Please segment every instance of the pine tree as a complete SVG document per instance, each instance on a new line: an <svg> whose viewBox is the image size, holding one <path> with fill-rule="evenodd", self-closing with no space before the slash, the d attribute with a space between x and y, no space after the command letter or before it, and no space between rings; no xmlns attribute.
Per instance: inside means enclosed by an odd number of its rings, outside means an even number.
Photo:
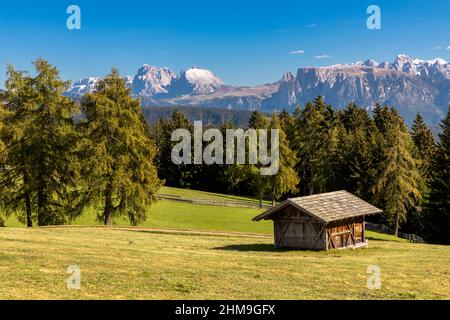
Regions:
<svg viewBox="0 0 450 320"><path fill-rule="evenodd" d="M99 81L94 92L86 95L81 107L86 119L79 125L84 131L86 138L85 143L87 158L84 166L86 170L84 174L90 186L90 199L93 204L101 206L101 212L97 217L107 225L111 225L114 218L126 215L133 226L145 221L149 207L154 201L154 195L162 184L158 178L156 168L153 163L157 150L156 146L150 138L150 134L142 114L140 100L131 97L131 90L127 88L123 79L117 70L113 69L109 75Z"/></svg>
<svg viewBox="0 0 450 320"><path fill-rule="evenodd" d="M448 111L446 118L442 120L441 127L442 132L439 135L440 140L437 146L436 154L433 158L431 167L432 175L430 183L430 192L427 205L425 212L425 234L428 240L431 241L446 244L450 244L450 105Z"/></svg>
<svg viewBox="0 0 450 320"><path fill-rule="evenodd" d="M417 234L423 234L424 223L423 206L424 206L429 192L429 187L431 176L431 162L436 149L435 141L432 132L426 125L423 118L420 114L417 114L412 126L411 135L415 145L415 149L413 154L418 163L418 168L422 177L421 181L420 190L424 198L418 203L414 209L408 211L406 222L403 226L405 232Z"/></svg>
<svg viewBox="0 0 450 320"><path fill-rule="evenodd" d="M387 131L387 127L389 123L391 117L391 113L389 108L387 105L381 106L378 102L375 106L373 113L374 121L376 126L380 132L384 133Z"/></svg>
<svg viewBox="0 0 450 320"><path fill-rule="evenodd" d="M308 102L304 109L297 109L294 115L295 117L292 141L293 149L297 151L297 156L300 160L297 166L297 171L300 178L301 194L305 195L328 191L331 175L330 170L330 161L334 157L330 153L335 147L337 131L333 128L334 118L334 113L331 106L325 104L322 98L318 97L313 103Z"/></svg>
<svg viewBox="0 0 450 320"><path fill-rule="evenodd" d="M404 221L408 210L413 209L416 204L422 197L420 190L421 178L416 161L413 156L414 146L412 139L403 121L394 109L389 110L381 109L383 118L381 120L375 116L375 120L379 127L385 129L382 132L383 139L381 141L381 160L378 167L372 191L377 202L384 207L384 211L390 223L394 225L395 231L395 235L398 235L400 223Z"/></svg>
<svg viewBox="0 0 450 320"><path fill-rule="evenodd" d="M279 134L279 169L277 174L268 177L271 188L272 206L274 206L277 199L287 193L292 193L297 191L297 186L300 181L295 169L298 160L294 152L291 150L285 133L281 126L280 120L278 114L273 114L270 125L270 130L278 130Z"/></svg>
<svg viewBox="0 0 450 320"><path fill-rule="evenodd" d="M259 156L256 164L252 165L245 165L245 175L248 179L251 186L259 200L260 206L262 208L262 200L264 196L270 189L270 181L268 176L261 175L261 166ZM254 111L249 121L249 129L259 130L260 129L269 130L270 122L266 115L261 113L257 111ZM249 145L247 140L245 145L246 153L249 149ZM260 137L258 132L258 142Z"/></svg>
<svg viewBox="0 0 450 320"><path fill-rule="evenodd" d="M416 158L420 162L419 166L423 176L428 183L430 177L430 173L431 161L434 156L436 150L436 146L433 134L427 126L424 121L423 117L418 113L412 125L412 130L411 134L416 148L415 154Z"/></svg>
<svg viewBox="0 0 450 320"><path fill-rule="evenodd" d="M279 115L279 116L281 127L285 133L287 138L290 143L292 143L293 138L294 122L295 119L293 115L289 113L285 108Z"/></svg>
<svg viewBox="0 0 450 320"><path fill-rule="evenodd" d="M338 134L337 161L336 176L336 189L345 189L368 201L372 200L369 190L372 185L375 174L375 168L373 151L375 150L377 137L375 124L365 109L359 108L354 104L350 104L346 109L340 112L339 117L339 122L340 126Z"/></svg>
<svg viewBox="0 0 450 320"><path fill-rule="evenodd" d="M7 208L13 211L19 212L19 220L26 222L30 228L35 218L39 226L69 223L71 219L80 214L82 207L79 201L78 184L78 173L80 168L76 151L77 142L78 138L74 130L73 118L77 110L74 102L62 95L71 84L61 80L57 69L44 60L40 59L34 62L37 74L34 78L9 66L4 99L6 113L3 118L3 128L1 135L6 148L3 153L2 162L3 173L0 185L3 200Z"/></svg>
<svg viewBox="0 0 450 320"><path fill-rule="evenodd" d="M164 180L166 185L174 187L191 188L196 186L196 178L199 171L201 169L199 165L189 164L182 164L178 165L173 163L171 155L173 147L178 143L171 141L172 133L177 129L186 129L193 135L193 126L189 121L184 113L176 109L172 113L170 119L160 119L154 127L152 136L154 141L158 141L158 154L155 160L160 178Z"/></svg>

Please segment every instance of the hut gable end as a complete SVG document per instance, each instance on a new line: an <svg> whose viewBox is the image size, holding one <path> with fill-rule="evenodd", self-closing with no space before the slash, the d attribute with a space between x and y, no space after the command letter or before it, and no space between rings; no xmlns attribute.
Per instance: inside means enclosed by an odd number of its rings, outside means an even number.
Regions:
<svg viewBox="0 0 450 320"><path fill-rule="evenodd" d="M272 215L271 219L276 221L283 222L297 222L301 223L308 222L320 222L322 221L313 216L296 207L289 203L287 206L285 206Z"/></svg>

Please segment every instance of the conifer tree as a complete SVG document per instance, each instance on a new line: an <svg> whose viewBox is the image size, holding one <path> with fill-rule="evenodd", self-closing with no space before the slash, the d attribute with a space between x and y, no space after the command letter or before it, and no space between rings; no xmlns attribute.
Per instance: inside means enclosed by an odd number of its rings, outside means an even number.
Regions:
<svg viewBox="0 0 450 320"><path fill-rule="evenodd" d="M3 142L0 137L0 181L2 180L2 176L5 168L2 165L4 158L6 152L4 143ZM5 221L7 213L8 214L6 210L5 209L5 203L4 203L2 198L0 196L0 227L4 227L5 225ZM4 100L4 96L0 93L0 136L3 131L3 124L4 118L6 114L3 103L1 102Z"/></svg>
<svg viewBox="0 0 450 320"><path fill-rule="evenodd" d="M330 176L330 160L334 157L330 153L334 148L336 141L336 132L333 127L334 117L334 113L331 106L325 104L322 97L318 97L313 103L307 103L304 109L298 109L294 114L295 118L294 122L293 137L293 148L297 153L297 157L300 159L297 168L298 174L300 178L301 192L304 195L326 192L328 188L328 183Z"/></svg>
<svg viewBox="0 0 450 320"><path fill-rule="evenodd" d="M340 112L339 119L340 126L338 135L337 162L336 175L337 185L336 189L345 189L368 201L371 201L370 187L372 186L375 173L375 168L373 152L376 146L376 128L374 123L365 109L359 108L355 104L350 104L346 109Z"/></svg>
<svg viewBox="0 0 450 320"><path fill-rule="evenodd" d="M443 120L441 124L441 132L439 135L440 140L437 146L436 152L433 158L431 167L432 173L432 177L430 183L430 192L426 209L425 214L426 223L425 228L425 234L428 240L445 244L450 244L450 105L447 115Z"/></svg>
<svg viewBox="0 0 450 320"><path fill-rule="evenodd" d="M390 109L385 108L379 108L380 113L375 115L375 120L379 127L384 130L382 133L380 160L372 189L375 198L380 206L384 207L384 212L389 222L394 225L395 231L395 235L398 235L400 223L404 221L408 210L412 209L422 197L420 190L421 176L417 167L417 163L413 156L414 148L414 144L405 124L394 108ZM380 114L382 118L377 118Z"/></svg>
<svg viewBox="0 0 450 320"><path fill-rule="evenodd" d="M379 131L380 132L384 134L387 130L387 127L391 118L391 113L389 108L387 105L381 106L378 102L375 106L373 113L374 120L375 124Z"/></svg>
<svg viewBox="0 0 450 320"><path fill-rule="evenodd" d="M417 114L412 126L412 130L411 134L416 148L415 155L419 162L419 167L426 182L428 182L430 177L430 173L431 161L434 156L436 149L436 145L434 139L433 134L429 128L427 127L421 114Z"/></svg>
<svg viewBox="0 0 450 320"><path fill-rule="evenodd" d="M413 155L417 161L418 168L422 177L420 187L421 194L423 195L422 200L417 204L415 208L408 211L406 221L402 228L408 233L423 234L424 223L423 206L426 205L426 200L428 196L431 177L431 164L436 148L435 141L432 133L425 123L423 117L418 113L412 125L411 135L415 146Z"/></svg>
<svg viewBox="0 0 450 320"><path fill-rule="evenodd" d="M157 153L156 145L150 138L150 134L142 114L140 100L131 97L131 90L126 87L125 82L117 70L113 69L109 75L99 81L93 93L87 94L82 104L82 109L86 119L79 125L84 131L86 137L85 144L85 153L90 156L86 159L84 174L91 190L90 194L92 205L102 207L98 217L106 225L112 225L113 219L122 216L128 217L130 224L135 225L145 221L149 207L154 201L154 196L162 183L159 179L153 161Z"/></svg>
<svg viewBox="0 0 450 320"><path fill-rule="evenodd" d="M165 180L167 186L189 188L195 186L195 176L199 169L199 165L189 164L183 164L177 165L172 162L171 154L173 148L177 142L171 142L172 133L177 129L187 129L192 135L193 131L193 126L189 121L184 113L176 109L172 113L170 119L160 119L153 130L158 135L153 135L154 141L158 141L158 155L155 160L158 169L158 173L161 179Z"/></svg>
<svg viewBox="0 0 450 320"><path fill-rule="evenodd" d="M285 133L288 140L292 147L293 134L294 126L294 115L290 114L285 108L279 115L281 127Z"/></svg>
<svg viewBox="0 0 450 320"><path fill-rule="evenodd" d="M3 128L1 135L5 147L2 157L2 166L3 170L0 185L2 197L6 208L19 213L19 219L31 227L35 219L40 226L67 223L81 212L82 207L79 201L78 186L78 174L80 167L77 156L76 149L78 138L74 130L73 118L77 110L74 102L63 95L71 83L61 80L57 69L41 58L33 62L36 69L36 76L32 77L11 67L8 68L8 78L4 95L5 105L5 113L3 119Z"/></svg>
<svg viewBox="0 0 450 320"><path fill-rule="evenodd" d="M279 134L279 169L277 174L268 177L271 189L272 206L274 206L277 199L287 193L292 193L297 191L297 186L300 182L295 167L298 161L295 153L291 150L285 133L281 126L280 120L278 114L273 114L271 119L270 130L278 130Z"/></svg>
<svg viewBox="0 0 450 320"><path fill-rule="evenodd" d="M262 208L262 200L264 196L270 189L270 181L268 176L263 176L260 171L261 167L260 160L258 156L257 164L245 166L245 176L248 177L249 183L254 191L259 200L260 206ZM261 113L257 111L254 111L249 121L249 128L256 130L262 129L269 130L270 122L266 115ZM250 150L249 149L249 145L247 140L246 143L246 151ZM260 137L258 132L258 142Z"/></svg>

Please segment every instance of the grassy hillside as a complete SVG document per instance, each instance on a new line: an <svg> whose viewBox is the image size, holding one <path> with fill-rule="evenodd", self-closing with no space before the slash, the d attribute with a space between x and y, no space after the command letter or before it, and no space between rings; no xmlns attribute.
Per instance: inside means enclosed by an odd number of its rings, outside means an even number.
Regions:
<svg viewBox="0 0 450 320"><path fill-rule="evenodd" d="M248 299L450 299L450 248L442 246L413 244L379 240L371 237L369 249L322 252L296 251L277 251L273 249L271 236L263 237L221 236L217 235L170 233L139 230L135 231L106 228L63 227L59 228L5 228L0 230L0 299ZM78 265L81 269L81 290L67 290L66 285L66 268L70 265ZM382 290L367 290L367 265L377 265L381 268Z"/></svg>
<svg viewBox="0 0 450 320"><path fill-rule="evenodd" d="M256 209L211 206L193 204L162 200L151 207L149 213L147 221L141 226L146 227L153 227L208 230L217 230L235 232L268 233L272 232L272 226L270 222L253 222L251 219L263 211ZM222 200L227 199L248 200L252 198L218 194L200 191L163 187L159 193L165 194L176 195L189 198L210 199ZM96 212L91 209L73 223L77 225L101 225L96 218ZM19 223L15 217L10 217L6 222L6 226L11 227L20 227L24 225ZM115 219L116 226L129 226L129 222L125 219Z"/></svg>
<svg viewBox="0 0 450 320"><path fill-rule="evenodd" d="M126 220L116 220L116 225L123 228L85 227L99 224L92 209L74 223L78 226L46 228L0 228L0 299L254 299L450 299L450 247L443 246L412 244L392 236L367 231L369 249L322 252L274 250L271 222L254 222L250 220L262 210L209 206L160 200L150 211L149 220L140 228L129 228ZM76 291L66 289L66 268L70 265L79 265L82 273L82 290ZM368 265L379 265L382 275L382 290L367 290L367 269ZM169 188L163 188L163 193L199 198L221 198L230 196ZM13 217L7 220L7 226L21 226Z"/></svg>
<svg viewBox="0 0 450 320"><path fill-rule="evenodd" d="M256 197L240 196L225 194L213 193L204 191L176 188L164 186L160 190L159 194L174 195L182 197L199 199L222 200L237 200L254 201L258 201ZM263 200L263 203L271 204L271 201Z"/></svg>

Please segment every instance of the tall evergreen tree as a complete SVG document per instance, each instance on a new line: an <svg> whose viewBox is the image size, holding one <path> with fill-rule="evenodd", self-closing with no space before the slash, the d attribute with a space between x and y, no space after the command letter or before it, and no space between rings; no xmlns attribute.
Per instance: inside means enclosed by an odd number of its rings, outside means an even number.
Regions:
<svg viewBox="0 0 450 320"><path fill-rule="evenodd" d="M300 160L297 166L298 175L300 176L301 194L306 195L328 191L328 183L330 176L330 165L329 161L333 159L329 152L334 149L334 144L336 141L336 132L333 127L334 115L332 108L323 101L322 97L318 97L313 103L308 102L303 110L298 109L295 113L294 127L292 141L293 149L297 151L297 156Z"/></svg>
<svg viewBox="0 0 450 320"><path fill-rule="evenodd" d="M281 126L280 120L278 114L273 114L271 119L270 130L278 130L279 134L279 169L277 174L268 177L271 189L272 206L274 206L277 199L287 193L292 193L297 191L297 186L300 182L295 167L298 161L295 153L291 150L285 133Z"/></svg>
<svg viewBox="0 0 450 320"><path fill-rule="evenodd" d="M270 182L268 177L261 175L260 169L261 168L260 160L258 156L257 164L253 165L246 165L245 168L246 172L245 175L249 178L249 183L254 191L259 200L260 207L262 207L262 200L264 196L270 189ZM249 128L256 130L262 129L269 130L270 122L266 115L257 111L254 111L249 121ZM249 143L250 142L246 141L246 151L250 150L249 149ZM258 140L260 139L259 132L258 134Z"/></svg>
<svg viewBox="0 0 450 320"><path fill-rule="evenodd" d="M423 198L414 209L408 211L407 218L403 228L407 233L423 234L424 223L423 206L427 204L425 202L428 197L430 180L431 180L431 164L436 148L435 141L432 133L425 123L423 117L418 113L412 125L411 135L415 145L414 156L418 163L418 168L422 177L421 181L420 190L423 196Z"/></svg>
<svg viewBox="0 0 450 320"><path fill-rule="evenodd" d="M71 84L61 80L58 70L42 59L34 61L37 76L33 77L8 67L8 79L6 83L6 91L4 95L6 113L2 120L4 125L1 135L5 148L2 158L3 173L0 183L2 198L7 208L19 213L19 219L31 227L35 218L39 226L67 223L81 212L78 191L78 182L79 163L77 159L76 147L78 138L74 130L73 118L77 110L74 102L62 95Z"/></svg>
<svg viewBox="0 0 450 320"><path fill-rule="evenodd" d="M412 210L422 196L420 191L421 177L420 173L417 167L417 163L413 156L414 148L414 144L405 124L394 108L386 111L386 107L381 109L382 119L375 115L375 121L382 130L381 151L381 158L372 190L379 205L383 206L389 222L394 225L395 231L395 235L398 235L400 223L404 221L408 210Z"/></svg>
<svg viewBox="0 0 450 320"><path fill-rule="evenodd" d="M294 126L294 121L295 119L293 115L289 113L285 108L279 115L279 116L281 127L285 133L288 140L292 147L293 134Z"/></svg>
<svg viewBox="0 0 450 320"><path fill-rule="evenodd" d="M376 128L374 123L365 109L359 108L354 104L350 104L346 109L340 112L339 119L340 128L338 135L338 146L336 154L337 163L336 174L336 189L345 189L370 202L372 196L369 190L372 185L375 174L375 168L373 152L376 146Z"/></svg>
<svg viewBox="0 0 450 320"><path fill-rule="evenodd" d="M432 176L430 184L430 192L425 213L426 224L425 229L425 235L429 241L437 242L446 244L450 244L450 105L447 115L441 124L441 132L439 136L440 140L438 144L436 152L433 158L431 168L432 172Z"/></svg>
<svg viewBox="0 0 450 320"><path fill-rule="evenodd" d="M99 81L94 92L86 95L81 107L86 118L80 125L86 134L85 151L89 156L86 160L84 173L91 190L90 194L92 203L96 206L100 205L101 211L97 217L107 225L111 225L114 218L121 216L127 216L131 224L135 225L145 221L149 207L154 201L154 195L162 184L157 175L156 168L153 163L157 150L156 146L150 138L148 128L142 115L140 100L131 97L131 90L127 88L117 69L113 69L109 75Z"/></svg>
<svg viewBox="0 0 450 320"><path fill-rule="evenodd" d="M431 162L436 150L436 146L433 134L424 122L424 118L418 113L412 125L412 130L411 134L416 148L415 155L419 162L419 166L422 173L426 181L428 182L430 177L430 172Z"/></svg>
<svg viewBox="0 0 450 320"><path fill-rule="evenodd" d="M195 187L195 181L196 173L199 169L197 165L191 164L192 165L184 164L177 165L172 162L171 154L173 148L178 142L171 142L172 133L177 129L186 129L193 135L193 126L184 113L178 110L174 110L168 120L161 118L154 127L154 132L153 137L154 141L158 141L158 154L155 160L160 178L164 180L166 185L174 187L190 188Z"/></svg>
<svg viewBox="0 0 450 320"><path fill-rule="evenodd" d="M3 160L5 155L5 146L3 142L0 137L0 181L2 180L2 176L4 171L6 168L2 167ZM2 131L3 133L3 124L4 118L6 113L4 108L3 101L4 99L2 94L0 92L0 135ZM4 227L5 225L5 221L7 213L5 210L5 205L3 201L0 196L0 227Z"/></svg>

